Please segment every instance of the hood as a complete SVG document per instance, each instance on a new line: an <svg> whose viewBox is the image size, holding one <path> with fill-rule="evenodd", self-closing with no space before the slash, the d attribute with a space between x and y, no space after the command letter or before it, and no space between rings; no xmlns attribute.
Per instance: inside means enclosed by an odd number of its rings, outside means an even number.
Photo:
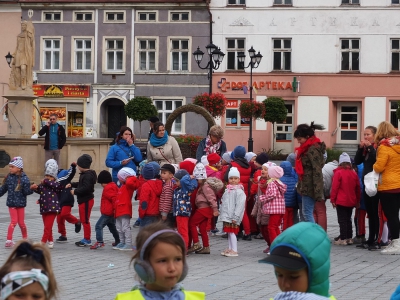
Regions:
<svg viewBox="0 0 400 300"><path fill-rule="evenodd" d="M287 189L287 185L283 183L279 180L274 180L275 183L278 188L280 193L283 195L284 195Z"/></svg>
<svg viewBox="0 0 400 300"><path fill-rule="evenodd" d="M152 190L157 194L155 195L159 195L161 194L163 185L162 180L156 179L154 180L149 180L147 181L149 185L150 185Z"/></svg>
<svg viewBox="0 0 400 300"><path fill-rule="evenodd" d="M283 170L284 171L284 175L289 176L293 175L292 174L292 166L290 162L288 161L283 161L280 165L280 166Z"/></svg>
<svg viewBox="0 0 400 300"><path fill-rule="evenodd" d="M330 162L325 164L322 170L323 173L331 177L332 177L334 173L333 173L335 169L337 169L339 165L338 161L335 160L335 161Z"/></svg>
<svg viewBox="0 0 400 300"><path fill-rule="evenodd" d="M206 183L208 183L211 188L216 192L217 192L223 188L224 186L223 182L219 179L214 177L209 177L206 179Z"/></svg>
<svg viewBox="0 0 400 300"><path fill-rule="evenodd" d="M233 161L235 162L241 167L246 169L250 167L249 162L244 158L235 158Z"/></svg>

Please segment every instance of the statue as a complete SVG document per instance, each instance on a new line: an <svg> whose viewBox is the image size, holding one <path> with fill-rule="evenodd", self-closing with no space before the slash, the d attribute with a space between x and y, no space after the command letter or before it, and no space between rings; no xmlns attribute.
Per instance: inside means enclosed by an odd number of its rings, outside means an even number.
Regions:
<svg viewBox="0 0 400 300"><path fill-rule="evenodd" d="M34 38L35 30L31 20L27 21L21 21L21 33L17 37L17 45L15 50L12 55L13 57L11 65L12 69L11 70L10 78L9 82L10 90L32 90L33 80L33 71L35 56L35 40Z"/></svg>

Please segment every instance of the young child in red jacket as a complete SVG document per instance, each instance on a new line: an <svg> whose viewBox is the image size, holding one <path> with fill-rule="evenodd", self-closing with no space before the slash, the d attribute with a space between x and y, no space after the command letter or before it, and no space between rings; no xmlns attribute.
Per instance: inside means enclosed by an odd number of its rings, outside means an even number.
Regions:
<svg viewBox="0 0 400 300"><path fill-rule="evenodd" d="M103 233L103 229L106 225L108 227L115 240L113 246L119 245L120 241L119 235L116 227L114 215L114 205L119 189L117 185L112 180L111 174L108 171L104 170L99 173L98 178L98 182L103 188L101 199L101 204L100 209L101 215L95 226L96 236L96 243L89 248L93 250L104 247Z"/></svg>
<svg viewBox="0 0 400 300"><path fill-rule="evenodd" d="M340 238L333 243L336 245L349 245L353 244L352 238L353 234L351 216L354 207L359 207L360 204L361 192L359 179L357 173L352 169L350 156L344 152L340 155L339 162L339 166L334 172L332 183L330 199L333 207L336 208L339 226L340 228Z"/></svg>
<svg viewBox="0 0 400 300"><path fill-rule="evenodd" d="M132 217L132 198L134 191L139 188L139 181L136 177L136 173L132 168L124 167L120 169L117 175L118 179L122 185L119 188L114 207L115 210L116 226L119 236L120 242L112 249L119 250L128 250L132 251L132 236L130 224L130 220Z"/></svg>

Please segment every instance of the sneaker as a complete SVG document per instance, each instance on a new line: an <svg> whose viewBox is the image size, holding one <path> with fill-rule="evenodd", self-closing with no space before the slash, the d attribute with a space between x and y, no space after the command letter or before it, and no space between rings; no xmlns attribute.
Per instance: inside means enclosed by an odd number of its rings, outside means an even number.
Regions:
<svg viewBox="0 0 400 300"><path fill-rule="evenodd" d="M381 254L388 255L400 255L400 239L393 239L389 245L383 250L382 249Z"/></svg>
<svg viewBox="0 0 400 300"><path fill-rule="evenodd" d="M365 238L366 237L359 236L361 237L357 237L357 236L353 238L353 243L356 244L361 244L366 241Z"/></svg>
<svg viewBox="0 0 400 300"><path fill-rule="evenodd" d="M224 249L221 253L222 256L225 256L226 253L230 251L230 249L226 248L228 249Z"/></svg>
<svg viewBox="0 0 400 300"><path fill-rule="evenodd" d="M338 240L333 242L334 245L347 245L347 241L345 240L340 239Z"/></svg>
<svg viewBox="0 0 400 300"><path fill-rule="evenodd" d="M54 247L54 242L48 242L48 247L49 249L53 249Z"/></svg>
<svg viewBox="0 0 400 300"><path fill-rule="evenodd" d="M134 224L133 227L136 228L140 227L140 223L139 219L137 219Z"/></svg>
<svg viewBox="0 0 400 300"><path fill-rule="evenodd" d="M381 241L379 244L381 248L381 249L385 249L390 243L389 240L385 243Z"/></svg>
<svg viewBox="0 0 400 300"><path fill-rule="evenodd" d="M368 247L369 252L370 251L374 251L379 250L381 249L381 245L377 243L375 243L371 245Z"/></svg>
<svg viewBox="0 0 400 300"><path fill-rule="evenodd" d="M117 246L120 242L121 241L116 241L112 243L113 248L114 247Z"/></svg>
<svg viewBox="0 0 400 300"><path fill-rule="evenodd" d="M335 236L334 241L338 241L340 239L340 235L336 237Z"/></svg>
<svg viewBox="0 0 400 300"><path fill-rule="evenodd" d="M186 251L188 252L186 253L192 253L197 251L201 249L203 247L199 244L201 243L196 243Z"/></svg>
<svg viewBox="0 0 400 300"><path fill-rule="evenodd" d="M370 245L369 246L367 242L363 243L362 243L356 246L356 248L363 249L368 249Z"/></svg>
<svg viewBox="0 0 400 300"><path fill-rule="evenodd" d="M210 247L203 247L203 248L196 251L194 252L197 254L210 254Z"/></svg>
<svg viewBox="0 0 400 300"><path fill-rule="evenodd" d="M349 238L351 239L347 239L346 241L347 245L353 245L354 241L353 243L353 239Z"/></svg>
<svg viewBox="0 0 400 300"><path fill-rule="evenodd" d="M95 244L90 247L90 249L94 250L96 249L103 248L105 246L104 242L96 242Z"/></svg>
<svg viewBox="0 0 400 300"><path fill-rule="evenodd" d="M263 253L269 254L270 250L270 248L268 245L267 247L264 251L263 249Z"/></svg>
<svg viewBox="0 0 400 300"><path fill-rule="evenodd" d="M82 239L81 241L75 243L76 246L81 247L90 246L91 244L91 240Z"/></svg>
<svg viewBox="0 0 400 300"><path fill-rule="evenodd" d="M218 228L214 228L216 229L213 229L210 231L212 236L216 236L218 232L219 233L220 232Z"/></svg>
<svg viewBox="0 0 400 300"><path fill-rule="evenodd" d="M131 245L125 244L122 245L122 246L118 248L118 250L125 251L131 251L133 250Z"/></svg>
<svg viewBox="0 0 400 300"><path fill-rule="evenodd" d="M82 222L79 222L75 224L75 232L78 233L81 231L82 224L80 223Z"/></svg>
<svg viewBox="0 0 400 300"><path fill-rule="evenodd" d="M67 241L67 237L63 236L60 236L57 240L56 238L56 242L59 243L66 243Z"/></svg>
<svg viewBox="0 0 400 300"><path fill-rule="evenodd" d="M125 246L125 244L120 242L120 243L112 248L115 250L120 250L118 249L122 247Z"/></svg>
<svg viewBox="0 0 400 300"><path fill-rule="evenodd" d="M228 252L224 255L227 257L235 257L239 256L238 253L232 250Z"/></svg>
<svg viewBox="0 0 400 300"><path fill-rule="evenodd" d="M243 240L247 241L251 241L252 239L251 234L247 234L249 235L244 235L242 239Z"/></svg>
<svg viewBox="0 0 400 300"><path fill-rule="evenodd" d="M14 241L10 240L7 240L5 244L5 248L13 248L15 244Z"/></svg>

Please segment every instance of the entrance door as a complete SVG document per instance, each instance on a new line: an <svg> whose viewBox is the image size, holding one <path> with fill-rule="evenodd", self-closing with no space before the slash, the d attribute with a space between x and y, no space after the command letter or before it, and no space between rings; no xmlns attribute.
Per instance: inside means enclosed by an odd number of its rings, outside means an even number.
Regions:
<svg viewBox="0 0 400 300"><path fill-rule="evenodd" d="M127 117L126 116L123 105L108 105L108 138L113 138L113 140L116 136L116 133L120 131L121 126L126 126Z"/></svg>
<svg viewBox="0 0 400 300"><path fill-rule="evenodd" d="M293 102L284 102L287 109L287 115L286 120L282 123L275 123L275 150L282 150L282 154L283 153L287 154L293 151L292 143L293 123L294 122L293 113L294 106Z"/></svg>
<svg viewBox="0 0 400 300"><path fill-rule="evenodd" d="M361 105L357 103L338 103L338 124L337 141L338 143L357 144L360 139L361 115L360 110L361 112Z"/></svg>

